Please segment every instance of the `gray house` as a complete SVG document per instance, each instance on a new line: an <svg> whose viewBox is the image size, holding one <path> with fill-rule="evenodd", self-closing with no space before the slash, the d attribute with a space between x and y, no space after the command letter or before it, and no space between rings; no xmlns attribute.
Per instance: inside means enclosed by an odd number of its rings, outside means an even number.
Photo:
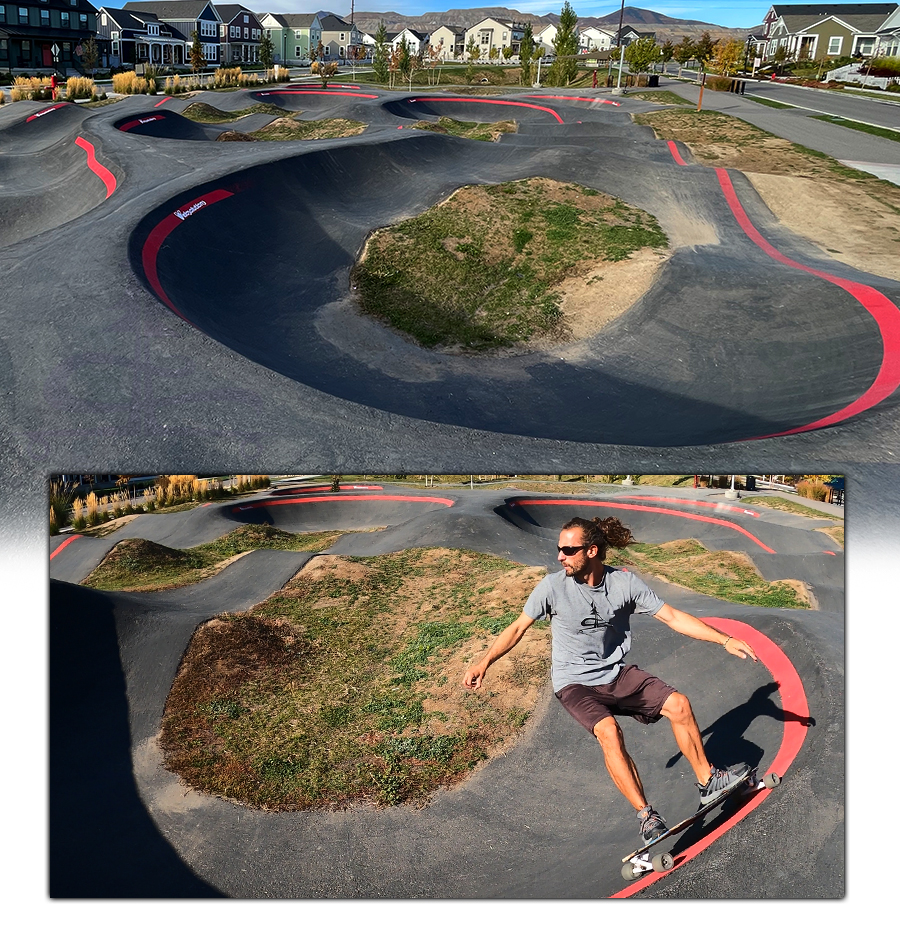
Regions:
<svg viewBox="0 0 900 928"><path fill-rule="evenodd" d="M211 0L163 0L159 3L154 0L138 0L124 4L123 10L153 13L159 22L169 24L186 37L190 44L193 39L193 32L197 32L202 45L204 57L208 65L219 65L222 61L219 28L221 24L221 18Z"/></svg>

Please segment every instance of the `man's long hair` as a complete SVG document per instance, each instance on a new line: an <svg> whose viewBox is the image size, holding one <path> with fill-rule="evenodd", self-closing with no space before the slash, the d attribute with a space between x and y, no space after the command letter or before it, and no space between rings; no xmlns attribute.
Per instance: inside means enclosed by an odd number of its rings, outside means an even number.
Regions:
<svg viewBox="0 0 900 928"><path fill-rule="evenodd" d="M635 541L630 529L613 516L603 519L596 517L590 520L579 517L573 517L563 526L562 531L579 527L582 531L583 543L587 546L596 545L600 559L605 560L608 548L613 547L619 549L624 548Z"/></svg>

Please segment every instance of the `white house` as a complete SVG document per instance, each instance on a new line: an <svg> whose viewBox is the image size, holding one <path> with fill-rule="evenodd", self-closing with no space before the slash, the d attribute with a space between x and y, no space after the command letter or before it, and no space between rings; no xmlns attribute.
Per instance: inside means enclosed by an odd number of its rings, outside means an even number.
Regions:
<svg viewBox="0 0 900 928"><path fill-rule="evenodd" d="M579 34L579 50L583 52L587 52L595 50L609 50L615 43L615 34L592 26L582 30Z"/></svg>
<svg viewBox="0 0 900 928"><path fill-rule="evenodd" d="M496 49L498 53L502 53L504 49L510 48L513 56L518 55L524 31L524 24L498 20L490 17L482 20L465 31L465 44L467 48L472 40L479 50L479 59L490 59L492 49Z"/></svg>
<svg viewBox="0 0 900 928"><path fill-rule="evenodd" d="M465 50L465 26L443 24L432 32L430 39L430 44L435 47L440 46L440 59L444 61L451 61L463 58Z"/></svg>

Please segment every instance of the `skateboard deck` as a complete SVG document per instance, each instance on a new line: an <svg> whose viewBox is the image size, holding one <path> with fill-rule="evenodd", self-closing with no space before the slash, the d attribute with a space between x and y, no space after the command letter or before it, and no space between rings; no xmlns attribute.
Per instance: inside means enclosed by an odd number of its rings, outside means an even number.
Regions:
<svg viewBox="0 0 900 928"><path fill-rule="evenodd" d="M741 794L752 793L759 789L771 789L780 785L780 777L774 773L769 773L761 780L757 780L757 768L749 771L727 790L713 801L704 806L659 836L623 858L622 876L627 880L633 880L652 870L662 872L672 869L675 861L670 854L662 854L651 857L650 850L665 840L682 832L730 798Z"/></svg>

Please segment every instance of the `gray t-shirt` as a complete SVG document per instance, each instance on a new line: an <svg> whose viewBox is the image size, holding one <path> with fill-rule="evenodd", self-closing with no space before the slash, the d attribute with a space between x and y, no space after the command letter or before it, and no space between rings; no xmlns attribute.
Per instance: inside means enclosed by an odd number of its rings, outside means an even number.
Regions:
<svg viewBox="0 0 900 928"><path fill-rule="evenodd" d="M663 600L632 572L607 566L599 586L593 587L567 576L564 570L549 574L540 581L525 604L524 611L531 618L551 621L552 637L552 685L555 692L570 684L579 683L590 686L613 682L624 665L624 658L631 646L630 618L635 612L655 615L664 605Z"/></svg>

